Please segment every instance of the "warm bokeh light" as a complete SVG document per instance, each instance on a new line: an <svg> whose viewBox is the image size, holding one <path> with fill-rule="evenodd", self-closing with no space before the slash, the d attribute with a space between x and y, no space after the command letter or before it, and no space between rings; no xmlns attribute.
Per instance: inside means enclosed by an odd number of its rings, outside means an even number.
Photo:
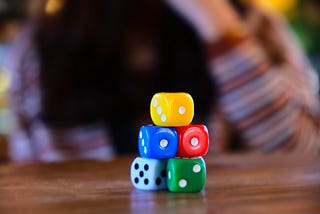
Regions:
<svg viewBox="0 0 320 214"><path fill-rule="evenodd" d="M255 3L265 8L273 10L276 10L282 13L286 13L287 12L294 8L298 1L296 0L253 0Z"/></svg>
<svg viewBox="0 0 320 214"><path fill-rule="evenodd" d="M48 0L46 5L45 8L46 13L50 15L53 15L60 11L64 4L64 0Z"/></svg>
<svg viewBox="0 0 320 214"><path fill-rule="evenodd" d="M10 81L9 75L7 75L7 74L4 70L4 69L0 67L0 97L1 95L1 94L5 93L8 88Z"/></svg>

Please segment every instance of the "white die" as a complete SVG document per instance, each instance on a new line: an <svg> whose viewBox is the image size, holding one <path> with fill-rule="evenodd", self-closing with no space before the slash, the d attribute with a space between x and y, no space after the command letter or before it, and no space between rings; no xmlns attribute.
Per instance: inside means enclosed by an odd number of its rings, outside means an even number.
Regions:
<svg viewBox="0 0 320 214"><path fill-rule="evenodd" d="M131 175L130 173L131 181L132 183L135 188L143 190L156 190L165 189L167 188L166 179L166 168L167 162L166 160L162 160L146 158L136 157L138 158L135 158L131 165Z"/></svg>

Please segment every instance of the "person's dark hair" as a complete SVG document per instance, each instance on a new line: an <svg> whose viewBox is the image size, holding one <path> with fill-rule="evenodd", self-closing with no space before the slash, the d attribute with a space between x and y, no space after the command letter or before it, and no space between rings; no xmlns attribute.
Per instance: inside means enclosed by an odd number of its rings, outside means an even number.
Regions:
<svg viewBox="0 0 320 214"><path fill-rule="evenodd" d="M240 0L229 0L230 4L233 6L240 16L246 16L250 9L250 3L246 2L248 1Z"/></svg>
<svg viewBox="0 0 320 214"><path fill-rule="evenodd" d="M149 103L153 94L162 91L187 91L194 97L195 105L195 119L205 114L213 103L213 92L210 78L207 69L201 44L193 30L160 1L136 0L116 0L102 1L80 0L68 0L60 12L54 16L45 17L39 27L36 38L41 64L40 81L41 79L43 109L42 114L44 121L53 127L60 128L100 121L106 121L111 125L119 152L129 152L136 149L136 129L131 129L136 120L141 117L150 118L149 111ZM136 46L147 46L153 53L152 66L143 68L131 66L130 55Z"/></svg>
<svg viewBox="0 0 320 214"><path fill-rule="evenodd" d="M23 20L26 16L26 12L27 4L30 2L27 0L0 0L0 27L1 27L3 23L12 20Z"/></svg>

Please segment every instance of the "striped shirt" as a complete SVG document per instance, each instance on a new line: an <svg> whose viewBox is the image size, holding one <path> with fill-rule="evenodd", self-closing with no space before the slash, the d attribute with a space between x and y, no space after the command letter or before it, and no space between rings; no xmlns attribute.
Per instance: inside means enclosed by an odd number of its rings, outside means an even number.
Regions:
<svg viewBox="0 0 320 214"><path fill-rule="evenodd" d="M279 64L274 64L266 53L264 47L256 39L248 35L244 35L238 36L231 33L214 44L210 44L208 48L209 63L212 78L216 80L218 86L219 96L218 104L213 114L210 125L214 138L215 146L222 149L228 145L227 139L219 134L227 133L223 129L221 123L227 124L230 130L237 130L243 140L243 147L249 150L260 151L264 152L279 151L318 152L320 136L319 135L319 101L317 93L317 81L315 73L309 66L305 66L303 70L298 70L289 60Z"/></svg>
<svg viewBox="0 0 320 214"><path fill-rule="evenodd" d="M90 159L109 160L114 158L115 154L110 133L107 128L100 123L84 125L68 129L58 130L51 129L44 124L40 117L41 107L41 92L39 86L39 61L32 40L33 26L27 24L18 35L14 42L8 57L6 65L12 76L12 82L10 90L11 105L16 117L17 124L10 137L9 150L9 157L14 161L31 161L35 160L44 161L60 161L76 159Z"/></svg>

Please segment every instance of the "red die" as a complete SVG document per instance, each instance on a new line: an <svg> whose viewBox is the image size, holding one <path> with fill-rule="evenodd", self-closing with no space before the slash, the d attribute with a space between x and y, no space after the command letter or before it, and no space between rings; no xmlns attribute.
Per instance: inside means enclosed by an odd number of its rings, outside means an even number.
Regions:
<svg viewBox="0 0 320 214"><path fill-rule="evenodd" d="M187 126L175 127L178 133L179 140L178 141L178 150L176 156L179 157L185 157L187 158L204 156L207 154L209 146L209 136L207 127L204 125L194 125L192 124Z"/></svg>

